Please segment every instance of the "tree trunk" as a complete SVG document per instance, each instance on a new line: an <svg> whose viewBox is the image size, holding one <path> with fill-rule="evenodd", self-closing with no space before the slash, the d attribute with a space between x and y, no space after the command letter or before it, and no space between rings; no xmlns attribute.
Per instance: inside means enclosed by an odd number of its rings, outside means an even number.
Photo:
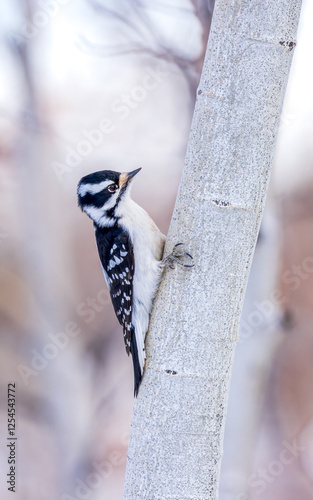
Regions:
<svg viewBox="0 0 313 500"><path fill-rule="evenodd" d="M169 253L175 243L182 242L194 258L195 267L191 269L179 267L165 272L154 306L147 343L147 362L142 386L134 406L125 485L124 500L165 500L169 499L200 500L217 498L225 419L230 377L243 299L264 206L281 110L292 57L301 5L300 0L217 0L215 7L206 57L200 82L182 179L164 253Z"/></svg>

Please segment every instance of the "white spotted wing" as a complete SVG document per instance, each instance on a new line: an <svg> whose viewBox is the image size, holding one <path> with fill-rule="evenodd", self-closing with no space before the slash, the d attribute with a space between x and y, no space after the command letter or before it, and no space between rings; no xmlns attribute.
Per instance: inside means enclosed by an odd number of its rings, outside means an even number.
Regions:
<svg viewBox="0 0 313 500"><path fill-rule="evenodd" d="M101 262L110 292L112 301L117 318L123 328L124 340L127 354L130 354L130 348L132 321L133 294L134 258L133 247L127 232L120 228L96 228L96 239Z"/></svg>

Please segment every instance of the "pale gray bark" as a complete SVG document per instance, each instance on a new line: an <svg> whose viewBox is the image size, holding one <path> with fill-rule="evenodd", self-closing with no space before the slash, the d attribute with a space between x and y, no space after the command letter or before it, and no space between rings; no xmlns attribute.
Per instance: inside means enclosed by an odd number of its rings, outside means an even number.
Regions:
<svg viewBox="0 0 313 500"><path fill-rule="evenodd" d="M166 270L155 302L147 343L147 362L144 380L134 407L127 467L124 500L178 499L195 500L218 498L218 483L223 444L223 436L230 377L243 299L265 201L278 126L295 40L301 4L300 0L217 0L215 7L206 57L201 78L181 184L166 245L166 254L176 242L183 242L194 257L196 265L191 271L179 266L175 271Z"/></svg>

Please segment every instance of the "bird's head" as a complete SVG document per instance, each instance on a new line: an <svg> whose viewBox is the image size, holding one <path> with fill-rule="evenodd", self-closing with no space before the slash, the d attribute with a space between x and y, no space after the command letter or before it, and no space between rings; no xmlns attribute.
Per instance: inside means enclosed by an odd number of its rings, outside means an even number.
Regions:
<svg viewBox="0 0 313 500"><path fill-rule="evenodd" d="M130 190L130 185L133 178L141 169L141 167L131 172L126 172L122 173L108 170L95 172L85 176L79 182L77 191L78 197L78 205L97 225L109 227L114 225L118 218L117 213L117 209L125 200L129 194Z"/></svg>

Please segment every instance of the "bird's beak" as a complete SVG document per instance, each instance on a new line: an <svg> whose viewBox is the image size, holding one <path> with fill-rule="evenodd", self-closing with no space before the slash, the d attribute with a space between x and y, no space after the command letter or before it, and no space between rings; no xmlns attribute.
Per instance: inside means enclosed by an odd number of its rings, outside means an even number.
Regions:
<svg viewBox="0 0 313 500"><path fill-rule="evenodd" d="M141 169L142 168L139 168L131 172L127 172L123 173L120 175L119 184L120 187L124 187L123 186L128 184L133 178Z"/></svg>

